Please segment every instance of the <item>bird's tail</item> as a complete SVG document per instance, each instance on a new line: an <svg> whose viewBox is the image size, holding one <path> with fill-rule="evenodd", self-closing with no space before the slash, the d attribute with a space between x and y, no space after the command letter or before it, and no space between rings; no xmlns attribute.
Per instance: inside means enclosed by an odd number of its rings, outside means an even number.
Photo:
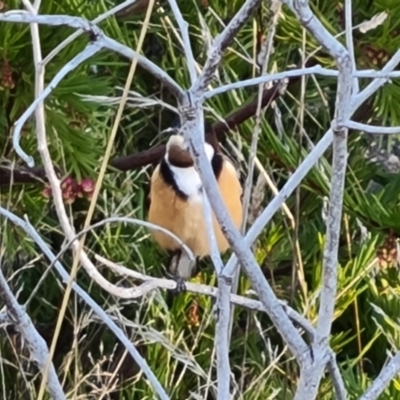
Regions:
<svg viewBox="0 0 400 400"><path fill-rule="evenodd" d="M196 261L190 259L185 251L179 251L173 255L170 263L169 268L170 273L174 275L175 277L180 278L186 281L191 279L194 275L196 267Z"/></svg>

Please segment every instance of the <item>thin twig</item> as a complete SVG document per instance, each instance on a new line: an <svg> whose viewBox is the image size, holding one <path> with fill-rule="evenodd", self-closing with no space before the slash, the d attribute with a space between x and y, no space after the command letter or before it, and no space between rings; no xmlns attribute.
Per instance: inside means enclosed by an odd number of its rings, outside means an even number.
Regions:
<svg viewBox="0 0 400 400"><path fill-rule="evenodd" d="M355 96L353 96L352 103L352 108L356 109L375 93L378 89L388 82L389 78L376 78L364 89ZM382 74L388 73L394 70L400 62L400 48L385 65L380 72Z"/></svg>
<svg viewBox="0 0 400 400"><path fill-rule="evenodd" d="M65 65L63 67L56 75L45 89L39 94L14 125L13 142L13 146L16 152L27 164L30 168L34 167L34 161L32 157L27 155L21 148L19 143L21 135L21 132L25 123L36 110L39 104L41 104L51 93L66 75L77 68L81 64L101 50L101 48L97 42L88 44L86 48Z"/></svg>
<svg viewBox="0 0 400 400"><path fill-rule="evenodd" d="M279 192L263 211L250 228L245 237L245 241L248 246L252 245L275 214L282 206L287 199L293 192L331 144L333 138L333 134L332 130L329 130L318 143L309 154L292 175L287 182ZM225 268L230 272L234 267L236 261L234 256L232 256Z"/></svg>
<svg viewBox="0 0 400 400"><path fill-rule="evenodd" d="M149 228L150 229L162 232L174 239L185 252L190 260L194 262L195 258L189 247L178 238L175 234L164 228L148 222L137 219L126 217L109 217L80 231L64 245L55 258L55 260L47 267L25 304L25 308L29 304L36 294L40 286L44 281L53 266L54 262L59 260L62 256L71 246L77 239L91 231L96 229L104 225L115 222L133 224ZM133 288L133 290L125 291L126 288L122 288L113 285L112 290L110 293L117 297L126 298L133 298L143 296L142 288Z"/></svg>
<svg viewBox="0 0 400 400"><path fill-rule="evenodd" d="M204 98L208 99L215 96L229 91L247 87L254 86L273 81L278 81L292 77L297 77L311 75L317 75L336 78L340 75L338 70L324 68L318 65L312 67L295 69L280 72L240 81L218 87L218 88L208 91L204 94ZM372 79L381 78L387 79L400 77L400 71L393 71L389 72L372 70L360 70L354 73L355 77Z"/></svg>
<svg viewBox="0 0 400 400"><path fill-rule="evenodd" d="M101 256L96 254L95 258L100 262L109 268L115 273L121 276L129 277L146 282L149 281L159 288L167 290L175 290L177 285L176 280L164 278L160 278L149 276L111 261ZM185 286L188 292L207 296L217 298L219 289L210 285L199 284L188 281L189 282L185 282ZM266 312L265 308L260 301L242 296L231 294L230 299L231 303L253 310L264 312ZM301 320L298 318L303 318L295 310L291 309L286 312L292 315L292 318L304 328L302 324L305 320ZM312 331L314 330L311 324L308 324ZM286 305L283 301L282 306ZM300 324L299 321L303 321Z"/></svg>
<svg viewBox="0 0 400 400"><path fill-rule="evenodd" d="M60 188L60 183L55 173L47 147L46 140L43 115L40 104L35 112L40 114L36 117L37 123L37 130L39 145L39 151L41 151L46 174L52 184L52 192L55 199L55 205L63 230L67 233L67 237L72 237L75 233L70 225L63 205L62 196ZM82 263L87 269L90 276L102 286L105 288L111 284L103 278L97 271L85 253L81 253L81 259ZM35 63L38 69L37 78L39 81L43 75L43 68L41 68L40 45L38 38L33 38L34 47ZM18 13L14 13L14 17L22 17L21 22L29 22L38 18L38 23L47 23L46 18ZM118 50L124 52L130 56L134 56L136 52L121 45L120 44ZM56 25L62 24L57 17L49 16ZM77 22L77 18L72 18L74 24ZM6 17L12 17L9 12ZM78 19L78 24L83 21ZM4 13L0 17L4 19ZM71 18L66 17L67 20L71 20ZM160 70L164 76L166 74ZM41 92L38 88L36 92ZM35 85L37 87L44 85ZM144 64L148 63L147 59ZM64 18L61 22L65 22ZM107 45L110 46L109 42Z"/></svg>
<svg viewBox="0 0 400 400"><path fill-rule="evenodd" d="M177 4L176 0L168 0L181 33L183 41L183 48L185 55L191 81L191 84L194 84L197 78L196 67L195 59L194 58L189 36L189 32L188 30L189 26L187 22L183 18L182 14Z"/></svg>
<svg viewBox="0 0 400 400"><path fill-rule="evenodd" d="M216 37L210 50L202 73L191 88L191 93L201 92L203 94L211 80L212 80L216 70L221 61L223 53L233 40L236 35L251 15L260 4L262 0L246 0L246 2L221 33Z"/></svg>
<svg viewBox="0 0 400 400"><path fill-rule="evenodd" d="M167 290L175 290L177 284L176 280L164 278L160 278L149 276L116 263L96 254L95 258L100 262L109 268L115 273L121 276L129 277L146 282L149 281L159 288ZM315 334L315 329L310 321L309 321L283 301L277 301L289 318L303 329L312 340ZM233 304L257 311L267 313L267 310L261 301L234 294L230 294L230 302ZM217 298L218 294L219 288L214 287L202 284L198 284L189 281L185 283L188 292L205 295L206 296Z"/></svg>
<svg viewBox="0 0 400 400"><path fill-rule="evenodd" d="M0 21L8 22L33 23L55 26L59 26L66 25L81 30L90 34L100 46L120 54L131 60L137 57L138 64L149 72L163 83L168 90L179 99L184 95L183 89L163 70L145 57L138 54L130 48L108 37L95 25L91 22L79 17L66 16L62 15L34 15L21 11L11 11L4 13L0 13Z"/></svg>
<svg viewBox="0 0 400 400"><path fill-rule="evenodd" d="M357 70L356 66L354 46L353 37L352 14L352 0L345 0L345 26L346 46L350 56L352 65L353 73L352 91L352 95L356 95L359 91L359 84L357 76L355 74Z"/></svg>
<svg viewBox="0 0 400 400"><path fill-rule="evenodd" d="M222 272L218 277L218 285L217 308L216 312L217 324L215 336L215 340L217 364L217 370L218 400L228 400L231 398L230 391L230 386L231 372L229 354L229 342L228 333L231 307L230 306L231 280L227 280Z"/></svg>
<svg viewBox="0 0 400 400"><path fill-rule="evenodd" d="M358 400L374 400L378 399L390 382L390 381L396 377L400 370L400 351L396 353L396 354L382 370L378 376L367 390Z"/></svg>
<svg viewBox="0 0 400 400"><path fill-rule="evenodd" d="M346 400L348 399L348 395L343 379L336 361L336 356L334 352L332 351L327 365L327 369L332 379L336 394L337 400Z"/></svg>
<svg viewBox="0 0 400 400"><path fill-rule="evenodd" d="M42 62L43 66L47 65L55 56L67 46L71 43L83 33L86 32L82 29L79 29L73 33L56 47L44 58ZM91 21L92 24L97 24L102 21L115 14L127 7L141 1L142 0L126 0L126 1L108 10Z"/></svg>
<svg viewBox="0 0 400 400"><path fill-rule="evenodd" d="M144 166L158 162L163 156L165 152L165 145L159 145L136 154L126 156L118 157L111 161L111 166L122 171L137 169ZM233 129L254 115L257 107L257 99L246 104L242 107L234 111L224 118L224 121L213 124L213 129L220 141L230 129ZM46 181L46 171L42 168L14 168L9 173L7 167L3 166L0 169L0 185L9 185L11 183L11 176L13 176L13 183L37 183L41 180ZM272 88L264 91L262 104L263 108L281 95L278 89L279 84L275 84ZM297 81L298 77L293 77L289 79L289 85L293 84Z"/></svg>
<svg viewBox="0 0 400 400"><path fill-rule="evenodd" d="M223 263L218 249L216 237L214 229L212 214L212 209L210 205L207 197L205 193L203 193L204 209L205 219L208 238L210 249L210 255L214 265L217 275L221 274L223 267Z"/></svg>
<svg viewBox="0 0 400 400"><path fill-rule="evenodd" d="M224 266L218 248L215 234L211 207L206 193L203 193L204 203L204 210L211 254L211 258L215 268L218 278L218 291L216 307L217 319L216 325L215 342L217 365L217 396L218 400L230 399L230 383L231 371L229 357L229 344L228 337L229 319L231 307L230 301L231 283L225 279L222 273Z"/></svg>
<svg viewBox="0 0 400 400"><path fill-rule="evenodd" d="M352 121L347 121L346 124L347 128L354 129L354 130L363 131L370 134L395 135L400 133L400 126L393 127L373 126L366 124L356 122Z"/></svg>

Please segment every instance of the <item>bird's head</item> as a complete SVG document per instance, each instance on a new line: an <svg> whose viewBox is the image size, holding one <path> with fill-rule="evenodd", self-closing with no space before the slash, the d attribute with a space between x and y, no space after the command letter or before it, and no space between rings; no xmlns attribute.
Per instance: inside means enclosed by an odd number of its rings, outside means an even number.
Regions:
<svg viewBox="0 0 400 400"><path fill-rule="evenodd" d="M195 164L189 150L188 144L182 135L177 135L175 134L170 136L166 146L166 153L165 158L168 163L177 167L186 168L191 167ZM209 161L211 161L214 155L214 150L213 146L206 142L205 145L205 149L206 155Z"/></svg>

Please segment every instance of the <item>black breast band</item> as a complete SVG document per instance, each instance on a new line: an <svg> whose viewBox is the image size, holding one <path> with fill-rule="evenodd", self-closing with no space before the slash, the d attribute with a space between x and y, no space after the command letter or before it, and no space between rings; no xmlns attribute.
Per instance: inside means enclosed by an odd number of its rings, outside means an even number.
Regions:
<svg viewBox="0 0 400 400"><path fill-rule="evenodd" d="M211 161L212 166L214 174L217 180L218 181L222 168L223 164L223 160L224 162L222 155L218 153L215 153Z"/></svg>
<svg viewBox="0 0 400 400"><path fill-rule="evenodd" d="M177 195L179 197L184 200L188 200L188 196L182 191L180 189L176 183L176 182L174 178L173 173L165 159L166 158L163 158L160 164L160 172L161 176L165 182L166 183L171 186Z"/></svg>
<svg viewBox="0 0 400 400"><path fill-rule="evenodd" d="M160 173L163 180L170 186L171 186L177 195L179 197L184 200L188 200L188 197L177 185L172 171L164 157L160 164ZM223 158L221 154L215 154L212 159L211 163L214 174L218 181L222 168L223 164Z"/></svg>

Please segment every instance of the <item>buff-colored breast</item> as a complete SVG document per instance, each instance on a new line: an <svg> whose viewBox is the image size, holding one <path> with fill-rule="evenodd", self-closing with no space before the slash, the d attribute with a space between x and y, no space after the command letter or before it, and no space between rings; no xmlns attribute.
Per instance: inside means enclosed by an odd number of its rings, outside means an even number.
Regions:
<svg viewBox="0 0 400 400"><path fill-rule="evenodd" d="M176 195L172 187L165 183L160 174L160 169L158 165L153 174L151 181L150 197L149 222L156 224L170 231L180 238L193 252L197 257L203 257L210 254L208 238L203 211L203 206L201 202L197 201L185 200ZM242 189L236 172L233 166L229 161L225 159L218 181L219 188L225 204L232 219L238 229L242 222L242 206L241 199ZM180 248L175 240L169 236L159 231L152 230L155 239L160 246L167 250L174 250ZM216 238L220 253L225 251L230 247L218 224L214 215L213 215Z"/></svg>

